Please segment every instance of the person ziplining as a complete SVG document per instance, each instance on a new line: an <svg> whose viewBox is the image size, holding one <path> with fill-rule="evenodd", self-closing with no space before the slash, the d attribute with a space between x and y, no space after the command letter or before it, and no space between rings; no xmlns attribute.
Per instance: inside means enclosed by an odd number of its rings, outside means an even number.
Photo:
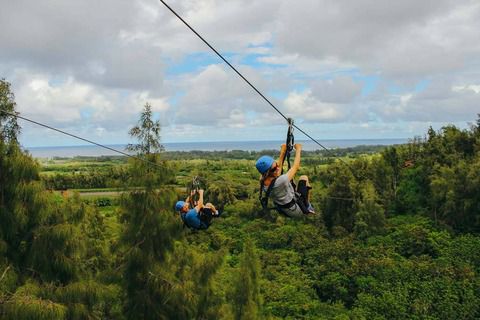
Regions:
<svg viewBox="0 0 480 320"><path fill-rule="evenodd" d="M293 121L289 119L289 127L286 143L281 145L280 154L277 162L271 156L265 155L260 157L256 162L255 166L261 175L260 180L260 201L264 210L268 210L268 199L271 197L278 212L290 217L296 218L315 213L314 209L309 200L311 187L307 175L302 175L299 179L298 186L295 185L294 180L296 173L300 167L302 144L294 144L293 129ZM295 148L295 157L293 165L290 168L290 154ZM286 157L288 164L288 171L283 175L283 166Z"/></svg>
<svg viewBox="0 0 480 320"><path fill-rule="evenodd" d="M192 183L189 196L183 201L178 201L175 205L175 209L179 214L184 226L194 230L204 230L208 229L212 222L213 218L219 217L220 213L211 202L204 204L204 190L200 188L198 177L194 177Z"/></svg>

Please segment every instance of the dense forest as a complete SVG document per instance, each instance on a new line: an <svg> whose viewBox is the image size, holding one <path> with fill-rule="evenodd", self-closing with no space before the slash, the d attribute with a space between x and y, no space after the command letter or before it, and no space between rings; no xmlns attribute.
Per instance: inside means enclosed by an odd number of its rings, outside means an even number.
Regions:
<svg viewBox="0 0 480 320"><path fill-rule="evenodd" d="M117 157L98 159L78 159L38 162L19 146L20 127L15 118L0 112L0 319L479 319L480 312L480 118L467 130L448 125L437 131L431 129L422 137L413 138L408 144L386 147L337 150L332 154L313 152L303 154L301 173L309 175L313 188L312 200L318 214L299 220L290 219L275 212L263 212L258 201L258 175L253 162L260 153L241 151L221 153L208 152L174 153L161 152L161 145L148 143L132 146L147 162ZM175 201L186 197L185 188L194 176L200 176L205 184L207 199L217 205L223 213L206 231L196 232L186 229L173 209ZM0 81L0 111L15 112L15 100L7 81ZM90 189L107 188L115 195L84 197L78 191L58 192L67 189Z"/></svg>

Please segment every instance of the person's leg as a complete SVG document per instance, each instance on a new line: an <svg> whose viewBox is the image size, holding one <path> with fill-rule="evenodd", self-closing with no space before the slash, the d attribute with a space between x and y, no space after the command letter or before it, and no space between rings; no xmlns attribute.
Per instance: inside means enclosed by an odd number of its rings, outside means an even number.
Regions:
<svg viewBox="0 0 480 320"><path fill-rule="evenodd" d="M309 191L311 188L309 184L308 177L304 175L302 176L301 176L298 182L297 189L296 191L301 194L303 201L304 199L305 204L308 204L309 200Z"/></svg>
<svg viewBox="0 0 480 320"><path fill-rule="evenodd" d="M218 211L212 203L209 203L205 204L205 207L211 210L212 215L215 216L219 215L219 212Z"/></svg>
<svg viewBox="0 0 480 320"><path fill-rule="evenodd" d="M313 206L311 204L309 200L310 193L311 187L309 183L308 177L306 175L302 175L304 176L301 176L298 183L297 192L300 193L305 205L309 212L314 212Z"/></svg>

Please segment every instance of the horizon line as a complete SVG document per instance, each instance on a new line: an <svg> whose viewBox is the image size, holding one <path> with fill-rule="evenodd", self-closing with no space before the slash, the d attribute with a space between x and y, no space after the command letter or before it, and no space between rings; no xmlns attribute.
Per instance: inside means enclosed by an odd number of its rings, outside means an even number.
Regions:
<svg viewBox="0 0 480 320"><path fill-rule="evenodd" d="M192 144L215 143L225 143L248 142L282 142L283 140L233 140L211 141L189 141L169 142L165 142L161 143L162 145L181 144ZM407 141L412 138L352 138L347 139L318 139L318 141L373 141L375 140L380 141L391 140L403 140ZM57 148L80 147L101 147L91 144L83 144L81 145L55 145L33 146L22 146L25 148ZM125 146L130 143L114 143L112 144L104 144L107 146ZM301 140L303 139L298 139L295 141L302 142L314 142L309 139Z"/></svg>

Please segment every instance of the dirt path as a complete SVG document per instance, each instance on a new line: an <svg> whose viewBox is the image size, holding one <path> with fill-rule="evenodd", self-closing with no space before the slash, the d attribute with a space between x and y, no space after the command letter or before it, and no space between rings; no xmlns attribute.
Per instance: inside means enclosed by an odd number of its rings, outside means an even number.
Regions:
<svg viewBox="0 0 480 320"><path fill-rule="evenodd" d="M80 197L93 196L117 196L126 191L107 191L105 192L81 192L79 193Z"/></svg>

